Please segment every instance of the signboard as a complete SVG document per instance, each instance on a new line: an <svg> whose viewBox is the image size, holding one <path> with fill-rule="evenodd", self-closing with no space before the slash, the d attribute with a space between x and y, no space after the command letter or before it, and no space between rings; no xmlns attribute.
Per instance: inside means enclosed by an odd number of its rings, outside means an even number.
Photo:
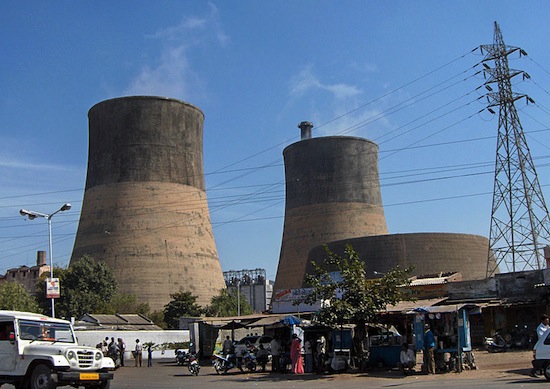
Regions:
<svg viewBox="0 0 550 389"><path fill-rule="evenodd" d="M46 298L60 298L60 287L59 278L47 278L46 281Z"/></svg>
<svg viewBox="0 0 550 389"><path fill-rule="evenodd" d="M273 313L284 313L307 312L311 312L318 311L320 307L320 301L312 305L302 303L304 298L312 292L312 288L302 288L300 289L288 289L275 291L272 297L271 304Z"/></svg>

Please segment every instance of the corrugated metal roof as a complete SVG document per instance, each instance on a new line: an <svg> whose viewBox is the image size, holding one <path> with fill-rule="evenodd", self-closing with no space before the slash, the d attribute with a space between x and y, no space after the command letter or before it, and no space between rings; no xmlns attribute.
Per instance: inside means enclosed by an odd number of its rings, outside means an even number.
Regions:
<svg viewBox="0 0 550 389"><path fill-rule="evenodd" d="M402 301L395 305L386 305L386 312L391 312L395 313L400 312L406 312L418 307L431 306L435 305L444 301L448 299L446 296L442 298L424 299L413 301Z"/></svg>

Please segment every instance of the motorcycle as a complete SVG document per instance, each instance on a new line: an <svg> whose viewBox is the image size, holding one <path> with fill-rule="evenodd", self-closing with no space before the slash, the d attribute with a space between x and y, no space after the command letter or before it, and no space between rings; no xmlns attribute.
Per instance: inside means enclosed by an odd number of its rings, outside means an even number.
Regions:
<svg viewBox="0 0 550 389"><path fill-rule="evenodd" d="M184 350L182 349L178 349L175 351L176 355L176 361L177 365L182 366L188 365L189 363L190 355L192 355L188 353Z"/></svg>
<svg viewBox="0 0 550 389"><path fill-rule="evenodd" d="M493 353L501 352L505 352L510 346L502 336L499 331L496 331L493 337L488 337L484 338L484 344L488 352Z"/></svg>
<svg viewBox="0 0 550 389"><path fill-rule="evenodd" d="M241 362L238 367L242 371L243 371L243 367L249 370L250 371L255 371L257 367L257 360L255 355L248 350L242 350L241 355Z"/></svg>
<svg viewBox="0 0 550 389"><path fill-rule="evenodd" d="M521 326L515 325L514 329L511 332L511 343L514 348L526 349L530 348L533 344L533 333L528 330L528 326L526 325Z"/></svg>
<svg viewBox="0 0 550 389"><path fill-rule="evenodd" d="M225 374L229 370L235 367L238 367L237 360L236 356L233 354L229 354L225 357L220 355L214 354L212 363L214 368L218 374Z"/></svg>
<svg viewBox="0 0 550 389"><path fill-rule="evenodd" d="M192 354L189 354L189 358L188 367L189 372L193 375L198 376L198 375L200 371L200 367L201 367L197 360L196 355Z"/></svg>

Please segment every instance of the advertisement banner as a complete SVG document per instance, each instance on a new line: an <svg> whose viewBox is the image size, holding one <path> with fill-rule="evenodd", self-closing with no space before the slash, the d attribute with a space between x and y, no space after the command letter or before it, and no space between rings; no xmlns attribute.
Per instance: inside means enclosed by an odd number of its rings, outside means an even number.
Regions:
<svg viewBox="0 0 550 389"><path fill-rule="evenodd" d="M60 287L59 278L47 278L46 281L46 298L50 299L51 298L59 298L60 296Z"/></svg>

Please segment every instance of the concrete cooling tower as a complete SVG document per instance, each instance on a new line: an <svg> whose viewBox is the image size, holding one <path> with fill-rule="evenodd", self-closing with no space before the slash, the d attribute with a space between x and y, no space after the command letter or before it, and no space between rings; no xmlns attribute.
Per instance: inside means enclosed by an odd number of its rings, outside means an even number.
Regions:
<svg viewBox="0 0 550 389"><path fill-rule="evenodd" d="M152 310L161 310L171 300L170 294L184 289L198 296L197 304L205 306L225 285L212 231L204 183L202 143L204 115L199 109L185 102L167 98L139 96L114 99L100 102L89 110L89 156L86 183L81 215L71 260L75 260L86 254L98 260L103 260L114 270L120 292L136 295L139 302L148 303Z"/></svg>
<svg viewBox="0 0 550 389"><path fill-rule="evenodd" d="M284 227L280 256L274 290L301 288L306 269L308 254L313 247L336 240L362 236L388 234L381 198L378 171L378 146L369 140L351 137L334 137L310 138L311 123L304 122L299 126L302 130L302 140L290 145L283 150L286 179L286 201Z"/></svg>
<svg viewBox="0 0 550 389"><path fill-rule="evenodd" d="M351 245L365 264L368 278L378 278L382 274L397 266L403 269L411 266L415 266L411 275L423 276L442 273L460 272L463 280L478 280L486 278L487 260L489 242L487 238L478 235L451 233L409 233L362 237L331 242L327 245L331 251L343 257L346 245ZM307 273L313 273L311 262L321 263L327 256L324 246L318 246L309 251Z"/></svg>
<svg viewBox="0 0 550 389"><path fill-rule="evenodd" d="M465 280L485 279L489 243L487 238L475 235L465 234L434 233L388 234L380 192L378 166L378 148L376 144L366 139L351 137L333 137L311 138L311 122L302 122L299 127L302 131L302 139L283 150L286 178L286 207L282 243L274 291L304 287L304 276L313 272L311 261L321 262L327 256L322 245L327 244L336 254L343 255L346 243L351 245L367 265L368 276L374 277L374 271L385 272L396 266L404 267L415 266L414 274L419 276L443 272L460 272Z"/></svg>

